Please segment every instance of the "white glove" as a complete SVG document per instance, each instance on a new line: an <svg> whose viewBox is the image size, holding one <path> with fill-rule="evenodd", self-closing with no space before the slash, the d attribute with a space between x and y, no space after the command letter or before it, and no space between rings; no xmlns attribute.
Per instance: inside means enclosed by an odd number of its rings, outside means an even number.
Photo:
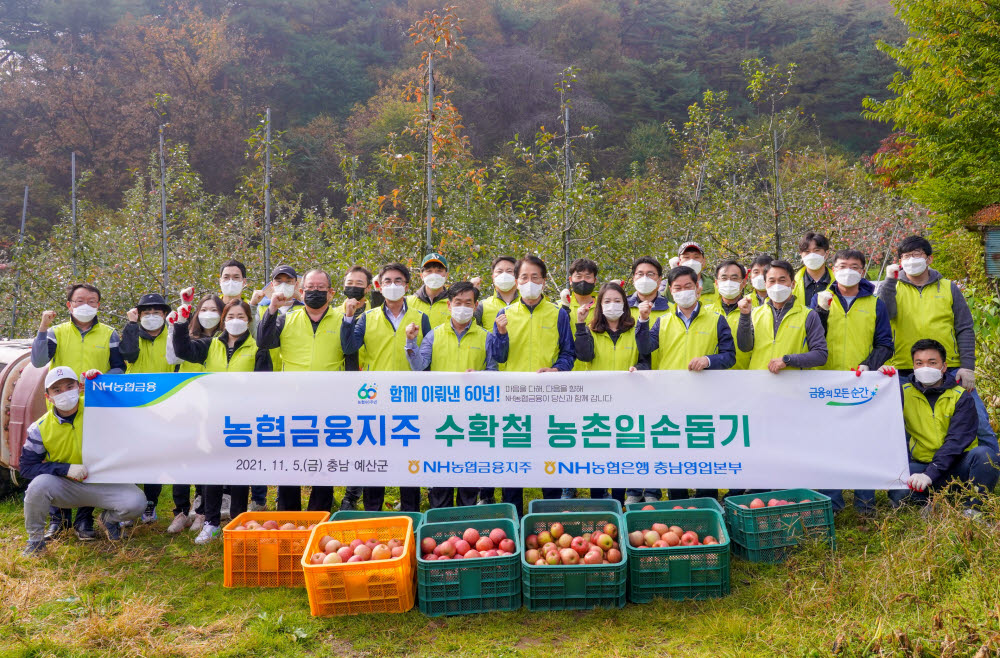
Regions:
<svg viewBox="0 0 1000 658"><path fill-rule="evenodd" d="M901 269L900 265L896 263L892 263L886 267L886 278L898 279L899 273Z"/></svg>
<svg viewBox="0 0 1000 658"><path fill-rule="evenodd" d="M563 289L560 293L560 299L562 304L566 306L570 306L570 293L568 289Z"/></svg>
<svg viewBox="0 0 1000 658"><path fill-rule="evenodd" d="M914 473L908 479L907 484L910 489L915 491L922 492L926 490L930 486L932 481L931 478L923 473Z"/></svg>
<svg viewBox="0 0 1000 658"><path fill-rule="evenodd" d="M668 265L669 263L669 269L673 269L679 265L680 259L679 257L675 256L670 259Z"/></svg>
<svg viewBox="0 0 1000 658"><path fill-rule="evenodd" d="M830 290L824 290L816 294L817 307L828 312L832 304L833 294Z"/></svg>
<svg viewBox="0 0 1000 658"><path fill-rule="evenodd" d="M956 373L956 377L957 383L970 392L975 389L975 372L969 369L959 368Z"/></svg>
<svg viewBox="0 0 1000 658"><path fill-rule="evenodd" d="M186 323L190 318L193 312L191 304L185 304L177 308L177 323L182 324Z"/></svg>
<svg viewBox="0 0 1000 658"><path fill-rule="evenodd" d="M67 478L81 482L88 477L88 471L85 466L77 464L71 464L68 469Z"/></svg>

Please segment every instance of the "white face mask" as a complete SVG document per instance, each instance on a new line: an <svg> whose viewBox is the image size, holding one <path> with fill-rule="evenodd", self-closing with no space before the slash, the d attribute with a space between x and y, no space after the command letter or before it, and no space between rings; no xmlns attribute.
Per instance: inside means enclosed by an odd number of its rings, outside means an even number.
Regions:
<svg viewBox="0 0 1000 658"><path fill-rule="evenodd" d="M163 327L164 321L164 317L161 315L155 314L157 315L146 315L141 318L140 323L142 327L148 331L155 331Z"/></svg>
<svg viewBox="0 0 1000 658"><path fill-rule="evenodd" d="M493 281L496 288L503 292L507 292L515 288L516 280L513 274L508 272L502 272L494 277Z"/></svg>
<svg viewBox="0 0 1000 658"><path fill-rule="evenodd" d="M825 258L823 255L815 253L807 253L801 257L802 262L808 270L816 271L822 267L825 262Z"/></svg>
<svg viewBox="0 0 1000 658"><path fill-rule="evenodd" d="M274 294L281 295L287 298L292 298L295 291L295 284L291 283L274 283L273 288Z"/></svg>
<svg viewBox="0 0 1000 658"><path fill-rule="evenodd" d="M717 282L717 288L721 296L725 299L733 299L738 296L742 289L742 286L740 282L726 280Z"/></svg>
<svg viewBox="0 0 1000 658"><path fill-rule="evenodd" d="M226 332L231 336L240 336L247 331L248 323L246 320L240 319L230 319L225 322Z"/></svg>
<svg viewBox="0 0 1000 658"><path fill-rule="evenodd" d="M56 395L50 396L53 404L58 410L66 412L74 408L78 403L80 395L78 388L75 388Z"/></svg>
<svg viewBox="0 0 1000 658"><path fill-rule="evenodd" d="M624 312L624 305L620 302L607 302L602 304L602 311L605 317L611 320L615 320L621 317Z"/></svg>
<svg viewBox="0 0 1000 658"><path fill-rule="evenodd" d="M758 291L764 291L766 287L765 278L761 273L751 278L751 283L754 289Z"/></svg>
<svg viewBox="0 0 1000 658"><path fill-rule="evenodd" d="M702 263L699 261L691 259L679 263L679 266L685 266L690 268L695 271L696 275L700 275L702 268Z"/></svg>
<svg viewBox="0 0 1000 658"><path fill-rule="evenodd" d="M392 302L397 301L403 297L405 293L405 287L401 285L391 284L386 284L381 287L381 293L385 299Z"/></svg>
<svg viewBox="0 0 1000 658"><path fill-rule="evenodd" d="M540 297L544 288L543 284L531 282L528 282L519 284L518 287L519 292L522 298L527 299L535 299Z"/></svg>
<svg viewBox="0 0 1000 658"><path fill-rule="evenodd" d="M427 289L434 290L441 289L444 285L446 280L445 276L435 272L424 275L423 278L424 283Z"/></svg>
<svg viewBox="0 0 1000 658"><path fill-rule="evenodd" d="M235 297L241 293L244 287L244 282L230 279L220 279L220 288L224 296Z"/></svg>
<svg viewBox="0 0 1000 658"><path fill-rule="evenodd" d="M684 309L691 308L696 304L698 295L697 290L683 290L681 291L673 292L671 293L677 306Z"/></svg>
<svg viewBox="0 0 1000 658"><path fill-rule="evenodd" d="M652 277L642 276L634 279L633 284L636 291L641 294L647 295L653 292L657 289L658 284Z"/></svg>
<svg viewBox="0 0 1000 658"><path fill-rule="evenodd" d="M838 270L835 274L835 278L838 284L843 287L852 287L858 284L862 278L862 274L852 269L845 268Z"/></svg>
<svg viewBox="0 0 1000 658"><path fill-rule="evenodd" d="M927 268L927 263L926 259L917 257L918 258L908 258L901 261L902 270L909 276L921 275Z"/></svg>
<svg viewBox="0 0 1000 658"><path fill-rule="evenodd" d="M97 308L91 306L87 304L83 304L74 308L71 313L75 319L81 322L86 323L94 319L97 313Z"/></svg>
<svg viewBox="0 0 1000 658"><path fill-rule="evenodd" d="M914 376L916 380L922 384L927 385L935 384L943 378L943 372L937 368L927 367L922 367L914 369Z"/></svg>
<svg viewBox="0 0 1000 658"><path fill-rule="evenodd" d="M792 292L792 288L784 285L777 284L767 288L767 295L774 303L781 303L788 299Z"/></svg>
<svg viewBox="0 0 1000 658"><path fill-rule="evenodd" d="M458 324L463 325L471 321L475 309L471 307L461 306L453 306L450 311L452 319Z"/></svg>
<svg viewBox="0 0 1000 658"><path fill-rule="evenodd" d="M204 329L211 329L217 326L221 317L217 312L205 311L198 314L199 322Z"/></svg>

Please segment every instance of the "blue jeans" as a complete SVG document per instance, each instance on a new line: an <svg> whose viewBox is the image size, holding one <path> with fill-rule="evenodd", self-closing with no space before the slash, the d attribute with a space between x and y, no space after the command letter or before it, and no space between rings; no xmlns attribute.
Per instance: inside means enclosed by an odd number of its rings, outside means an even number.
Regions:
<svg viewBox="0 0 1000 658"><path fill-rule="evenodd" d="M941 475L936 482L932 483L932 488L938 488L954 478L962 482L970 482L981 493L986 493L992 490L997 483L1000 461L996 452L984 446L978 446L963 454L949 470ZM893 506L897 507L906 501L927 502L928 491L920 492L905 490L890 490L888 494ZM911 461L909 465L911 474L924 472L929 464ZM966 501L966 505L971 507L980 504L978 498L973 497Z"/></svg>
<svg viewBox="0 0 1000 658"><path fill-rule="evenodd" d="M654 496L658 500L662 499L662 490L658 489L639 489L631 488L626 490L626 496L636 496L643 499L646 495Z"/></svg>
<svg viewBox="0 0 1000 658"><path fill-rule="evenodd" d="M854 490L854 505L858 512L865 513L870 513L874 511L875 507L875 490ZM842 490L821 490L818 492L831 498L832 508L835 513L845 509L845 502Z"/></svg>
<svg viewBox="0 0 1000 658"><path fill-rule="evenodd" d="M572 499L576 497L576 488L562 488L560 497L563 499Z"/></svg>

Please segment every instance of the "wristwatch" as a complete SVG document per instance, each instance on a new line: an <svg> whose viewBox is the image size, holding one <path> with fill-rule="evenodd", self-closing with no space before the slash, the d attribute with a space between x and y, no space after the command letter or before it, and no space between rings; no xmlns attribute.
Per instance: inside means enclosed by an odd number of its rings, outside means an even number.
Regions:
<svg viewBox="0 0 1000 658"><path fill-rule="evenodd" d="M786 365L790 365L790 356L786 354L782 358L783 363Z"/></svg>

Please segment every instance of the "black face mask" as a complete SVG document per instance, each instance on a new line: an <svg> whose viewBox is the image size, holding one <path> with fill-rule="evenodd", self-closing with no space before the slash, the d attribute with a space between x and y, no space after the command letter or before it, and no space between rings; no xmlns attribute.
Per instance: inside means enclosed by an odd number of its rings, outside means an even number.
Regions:
<svg viewBox="0 0 1000 658"><path fill-rule="evenodd" d="M309 308L318 309L327 304L329 294L328 291L312 290L307 290L304 294L304 302Z"/></svg>
<svg viewBox="0 0 1000 658"><path fill-rule="evenodd" d="M572 288L575 293L581 295L590 295L593 291L596 284L592 282L582 281L572 282Z"/></svg>
<svg viewBox="0 0 1000 658"><path fill-rule="evenodd" d="M363 287L355 286L345 286L343 290L345 297L352 299L359 300L363 300L364 298L365 289Z"/></svg>

